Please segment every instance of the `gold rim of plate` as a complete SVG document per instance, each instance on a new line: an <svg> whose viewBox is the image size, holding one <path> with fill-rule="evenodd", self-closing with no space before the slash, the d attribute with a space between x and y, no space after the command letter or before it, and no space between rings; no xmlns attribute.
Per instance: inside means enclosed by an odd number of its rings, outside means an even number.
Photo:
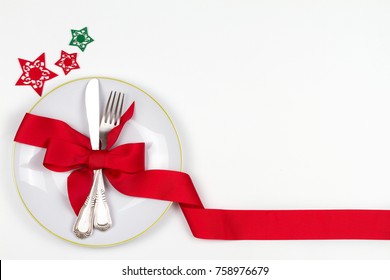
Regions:
<svg viewBox="0 0 390 280"><path fill-rule="evenodd" d="M23 198L20 192L17 182L15 174L15 160L16 142L14 148L12 159L13 171L13 176L17 191L20 198L24 206L33 219L42 227L47 231L57 237L70 243L86 247L108 247L122 244L127 242L140 236L154 226L164 215L168 210L172 204L172 202L170 202L166 209L163 212L150 226L142 231L136 235L125 240L119 242L108 244L102 244L96 245L79 243L65 238L55 233L49 229L36 218L28 207ZM180 155L180 171L182 171L182 151L180 139L175 126L171 118L167 112L159 102L144 90L132 84L119 79L102 76L90 76L92 77L87 77L75 79L62 84L56 87L47 93L34 104L28 112L30 113L43 99L60 88L71 83L82 80L95 79L93 78L111 80L126 84L139 90L154 101L163 111L167 117L171 124L173 128L179 145Z"/></svg>

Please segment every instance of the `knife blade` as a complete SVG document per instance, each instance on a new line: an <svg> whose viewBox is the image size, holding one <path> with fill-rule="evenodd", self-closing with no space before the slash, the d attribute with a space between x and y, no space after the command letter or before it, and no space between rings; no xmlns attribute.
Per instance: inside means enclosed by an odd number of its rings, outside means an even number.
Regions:
<svg viewBox="0 0 390 280"><path fill-rule="evenodd" d="M98 79L93 79L88 82L86 89L85 96L86 115L87 115L91 146L93 150L99 150L99 143L100 145L99 136L100 115L99 94L99 83Z"/></svg>
<svg viewBox="0 0 390 280"><path fill-rule="evenodd" d="M99 96L99 83L98 79L93 79L88 82L85 92L85 105L91 146L93 150L99 150L99 146L100 142L99 137L100 113ZM82 239L88 237L92 234L93 230L94 211L95 203L96 188L99 177L96 173L98 172L94 170L94 180L89 194L86 200L79 213L75 223L73 227L73 231L77 237Z"/></svg>

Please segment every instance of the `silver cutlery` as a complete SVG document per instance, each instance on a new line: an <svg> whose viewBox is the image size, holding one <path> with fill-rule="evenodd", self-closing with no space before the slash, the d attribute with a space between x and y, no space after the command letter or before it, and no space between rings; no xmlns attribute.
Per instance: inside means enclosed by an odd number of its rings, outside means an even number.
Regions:
<svg viewBox="0 0 390 280"><path fill-rule="evenodd" d="M99 81L96 79L92 79L87 85L85 94L86 112L88 123L90 138L91 146L93 150L99 150L100 143L99 138L99 123L100 119L99 110ZM73 231L77 237L81 238L85 238L91 235L93 230L93 217L95 202L95 196L97 183L100 177L96 176L97 171L94 171L94 182L89 194L84 204L80 210L79 214L73 227Z"/></svg>
<svg viewBox="0 0 390 280"><path fill-rule="evenodd" d="M112 130L115 127L119 125L123 107L124 98L124 94L111 91L103 114L99 129L100 135L100 140L102 144L101 149L106 149L107 143L107 138L108 132ZM99 230L104 231L108 229L112 226L112 222L109 209L106 198L105 193L105 189L103 177L102 170L97 170L96 176L100 178L94 183L97 183L95 200L94 217L94 227Z"/></svg>
<svg viewBox="0 0 390 280"><path fill-rule="evenodd" d="M101 121L99 126L99 83L97 79L92 79L87 86L85 95L86 109L90 136L91 146L93 150L98 150L101 142L101 149L106 149L108 132L120 124L120 118L122 113L124 100L124 94L111 91L105 107ZM89 194L84 204L81 209L74 225L73 230L78 238L88 238L92 233L94 227L99 230L104 231L108 229L112 226L112 222L108 205L105 194L105 189L102 171L103 170L99 169L94 171L94 180Z"/></svg>

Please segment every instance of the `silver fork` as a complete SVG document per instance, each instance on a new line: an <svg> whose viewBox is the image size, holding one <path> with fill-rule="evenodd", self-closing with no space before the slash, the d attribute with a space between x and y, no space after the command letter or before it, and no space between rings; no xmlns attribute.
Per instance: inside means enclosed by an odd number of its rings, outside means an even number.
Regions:
<svg viewBox="0 0 390 280"><path fill-rule="evenodd" d="M101 145L101 149L106 149L107 145L107 138L108 132L120 124L120 118L122 114L123 105L124 101L124 94L111 91L102 117L101 122L99 129ZM102 170L97 170L96 176L98 176L96 192L95 198L94 217L94 227L99 230L104 231L108 230L112 226L112 222L109 207L105 195L105 189L103 177Z"/></svg>

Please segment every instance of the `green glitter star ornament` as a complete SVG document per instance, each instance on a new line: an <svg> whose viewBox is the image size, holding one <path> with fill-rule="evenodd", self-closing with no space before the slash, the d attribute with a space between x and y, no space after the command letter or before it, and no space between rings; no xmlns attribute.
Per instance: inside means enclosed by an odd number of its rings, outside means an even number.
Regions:
<svg viewBox="0 0 390 280"><path fill-rule="evenodd" d="M87 27L85 27L80 30L75 30L71 29L72 36L72 40L70 41L69 45L79 47L81 51L84 51L87 45L94 41L92 37L89 36L88 32Z"/></svg>

